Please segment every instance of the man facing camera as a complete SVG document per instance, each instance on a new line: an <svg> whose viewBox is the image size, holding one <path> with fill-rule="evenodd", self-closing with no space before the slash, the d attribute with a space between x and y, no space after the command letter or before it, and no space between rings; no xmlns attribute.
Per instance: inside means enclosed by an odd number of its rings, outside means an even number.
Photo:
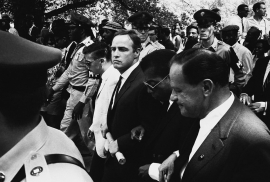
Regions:
<svg viewBox="0 0 270 182"><path fill-rule="evenodd" d="M141 44L140 38L139 38L134 30L129 31L123 31L117 32L113 40L111 48L113 66L120 72L120 76L112 95L108 111L107 120L108 131L111 134L114 141L110 141L108 149L111 155L109 155L105 163L104 175L102 181L105 182L123 182L132 181L137 177L138 171L142 158L142 143L131 139L131 135L130 133L132 129L147 122L153 118L155 111L155 103L157 102L146 93L141 91L146 87L143 84L144 76L138 62L140 52ZM112 157L118 152L121 152L126 159L126 163L123 165L119 164L116 157Z"/></svg>
<svg viewBox="0 0 270 182"><path fill-rule="evenodd" d="M162 164L173 164L160 166L161 174L161 179L165 176L170 178L170 173L174 165L174 173L171 181L180 181L184 182L191 181L223 182L228 181L232 182L261 181L268 181L270 176L268 169L270 166L270 140L269 131L264 123L249 109L245 106L230 92L228 84L229 70L228 64L219 56L209 51L200 49L191 49L181 53L173 58L171 62L170 74L172 91L171 100L177 103L182 115L187 117L198 118L200 122L194 122L180 150L180 156L176 159L175 164L166 161Z"/></svg>

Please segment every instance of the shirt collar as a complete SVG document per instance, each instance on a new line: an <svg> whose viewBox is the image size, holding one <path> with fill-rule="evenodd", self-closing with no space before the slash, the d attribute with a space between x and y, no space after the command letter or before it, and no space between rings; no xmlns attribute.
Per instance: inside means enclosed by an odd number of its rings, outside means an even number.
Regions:
<svg viewBox="0 0 270 182"><path fill-rule="evenodd" d="M237 41L232 47L233 49L238 50L240 46L240 45Z"/></svg>
<svg viewBox="0 0 270 182"><path fill-rule="evenodd" d="M30 153L32 151L36 152L37 151L45 144L48 138L49 134L49 130L45 122L42 118L39 124L23 138L11 149L5 154L0 158L0 171L4 173L6 177L6 181L11 181L25 162L25 160Z"/></svg>
<svg viewBox="0 0 270 182"><path fill-rule="evenodd" d="M101 77L103 81L104 80L105 80L111 76L111 72L115 69L112 64L102 75Z"/></svg>
<svg viewBox="0 0 270 182"><path fill-rule="evenodd" d="M139 62L137 62L133 65L122 74L121 73L122 78L127 79L131 73L139 64Z"/></svg>
<svg viewBox="0 0 270 182"><path fill-rule="evenodd" d="M216 51L217 51L218 45L218 39L215 37L213 42L211 46L207 48L204 47L201 41L200 45L201 43L201 46L200 47L204 49L208 49L212 48Z"/></svg>
<svg viewBox="0 0 270 182"><path fill-rule="evenodd" d="M214 127L220 120L225 114L229 109L233 103L234 99L234 96L232 92L231 91L231 96L223 103L214 109L210 112L208 114L206 117L200 120L200 128L206 129L208 130L212 130Z"/></svg>
<svg viewBox="0 0 270 182"><path fill-rule="evenodd" d="M145 42L141 43L143 49L144 48L149 44L147 43L150 43L151 42L149 36L148 36Z"/></svg>
<svg viewBox="0 0 270 182"><path fill-rule="evenodd" d="M88 45L92 43L92 41L90 37L86 37L82 42L79 43L81 44Z"/></svg>

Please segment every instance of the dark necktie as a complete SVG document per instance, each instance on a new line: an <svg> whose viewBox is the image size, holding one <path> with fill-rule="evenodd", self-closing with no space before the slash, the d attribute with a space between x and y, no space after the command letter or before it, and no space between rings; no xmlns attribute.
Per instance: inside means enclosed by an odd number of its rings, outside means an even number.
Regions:
<svg viewBox="0 0 270 182"><path fill-rule="evenodd" d="M92 97L92 102L93 108L95 108L95 104L96 100L98 97L98 92L102 82L102 78L101 77L97 79L99 79L99 82L95 93Z"/></svg>
<svg viewBox="0 0 270 182"><path fill-rule="evenodd" d="M245 32L244 31L244 25L243 18L241 19L242 25L242 32L241 33Z"/></svg>
<svg viewBox="0 0 270 182"><path fill-rule="evenodd" d="M122 76L120 76L115 88L113 92L112 97L111 107L109 108L113 108L113 107L115 103L114 103L117 97L121 84Z"/></svg>
<svg viewBox="0 0 270 182"><path fill-rule="evenodd" d="M195 121L193 127L191 129L190 133L189 133L187 138L183 146L183 148L180 152L179 160L177 165L178 165L177 169L180 169L180 180L181 178L181 172L182 172L184 168L187 164L188 163L190 154L192 150L193 146L195 142L200 128L199 121Z"/></svg>

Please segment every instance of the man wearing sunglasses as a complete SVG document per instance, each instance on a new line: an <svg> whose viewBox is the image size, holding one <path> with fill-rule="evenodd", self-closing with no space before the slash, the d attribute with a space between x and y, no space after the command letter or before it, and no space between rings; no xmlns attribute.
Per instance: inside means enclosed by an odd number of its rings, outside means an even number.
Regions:
<svg viewBox="0 0 270 182"><path fill-rule="evenodd" d="M150 23L152 22L153 16L151 15L147 12L139 12L134 14L128 18L128 21L132 23L132 28L137 34L141 41L142 49L140 53L139 60L140 62L144 56L145 57L148 54L156 50L161 49L157 45L150 41L149 34Z"/></svg>
<svg viewBox="0 0 270 182"><path fill-rule="evenodd" d="M143 82L146 87L148 93L157 101L156 105L158 105L155 115L159 115L159 119L156 119L152 124L151 129L147 128L145 133L144 140L144 159L143 164L139 169L140 181L155 181L152 179L158 180L158 166L177 149L190 124L192 123L191 120L186 118L181 115L177 104L170 101L170 97L172 90L170 86L170 80L168 75L169 71L169 63L171 59L175 54L175 52L170 50L158 50L151 53L144 57L141 62L140 65L145 77L145 81ZM136 128L132 131L132 135L136 140L136 132L141 132L142 128Z"/></svg>

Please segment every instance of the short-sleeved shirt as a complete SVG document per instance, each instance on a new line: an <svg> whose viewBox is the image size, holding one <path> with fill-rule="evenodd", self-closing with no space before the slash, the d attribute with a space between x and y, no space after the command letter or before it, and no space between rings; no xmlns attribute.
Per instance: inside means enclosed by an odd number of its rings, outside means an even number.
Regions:
<svg viewBox="0 0 270 182"><path fill-rule="evenodd" d="M61 154L68 155L77 159L83 164L84 164L80 153L73 142L62 132L53 128L47 126L44 120L41 119L40 123L32 130L25 136L14 146L6 153L0 158L0 170L5 176L5 181L11 181L23 165L27 163L29 156L33 152L37 152L42 155L55 154ZM53 181L57 181L61 182L64 181L68 182L69 181L92 182L92 180L88 174L84 170L77 166L73 164L63 163L57 163L48 165L50 176ZM26 169L26 174L31 172Z"/></svg>

